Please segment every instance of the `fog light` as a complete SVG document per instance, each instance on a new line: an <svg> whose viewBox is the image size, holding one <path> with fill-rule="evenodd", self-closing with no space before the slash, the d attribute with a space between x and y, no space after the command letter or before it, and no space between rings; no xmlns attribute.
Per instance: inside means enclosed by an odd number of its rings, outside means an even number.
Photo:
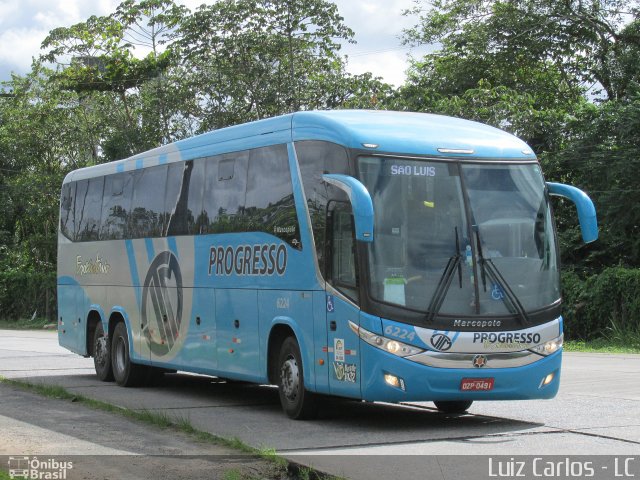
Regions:
<svg viewBox="0 0 640 480"><path fill-rule="evenodd" d="M405 390L405 386L404 381L403 379L391 374L385 372L384 376L385 382L389 385L400 389L404 391Z"/></svg>
<svg viewBox="0 0 640 480"><path fill-rule="evenodd" d="M553 381L555 375L554 373L550 373L543 379L542 384L541 386L545 386L549 384Z"/></svg>
<svg viewBox="0 0 640 480"><path fill-rule="evenodd" d="M390 374L385 374L384 377L386 382L390 385L395 387L399 387L400 385L398 377L395 376Z"/></svg>

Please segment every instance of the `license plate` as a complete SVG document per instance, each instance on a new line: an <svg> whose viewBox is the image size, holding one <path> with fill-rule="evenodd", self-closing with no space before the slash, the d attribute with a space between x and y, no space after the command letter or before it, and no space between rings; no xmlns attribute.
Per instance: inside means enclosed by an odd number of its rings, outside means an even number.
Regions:
<svg viewBox="0 0 640 480"><path fill-rule="evenodd" d="M493 389L494 385L494 378L466 378L461 380L460 389L462 391L489 391Z"/></svg>

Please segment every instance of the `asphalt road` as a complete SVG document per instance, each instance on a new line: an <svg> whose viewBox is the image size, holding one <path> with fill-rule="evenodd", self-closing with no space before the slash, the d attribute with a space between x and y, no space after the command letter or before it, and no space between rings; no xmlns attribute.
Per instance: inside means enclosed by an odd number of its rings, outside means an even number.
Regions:
<svg viewBox="0 0 640 480"><path fill-rule="evenodd" d="M196 428L229 438L236 437L255 447L276 449L283 456L332 474L354 479L387 478L457 478L475 473L474 478L488 475L487 456L550 455L589 458L595 455L630 456L640 478L640 355L565 354L560 392L556 399L513 402L476 402L466 415L447 415L436 412L431 403L393 405L334 400L328 401L316 421L291 421L281 411L274 387L229 383L213 378L183 374L167 375L163 383L154 387L127 389L98 381L93 372L92 360L79 357L58 346L56 333L44 331L0 331L0 376L62 386L70 391L131 409L157 410L191 422ZM446 455L470 455L467 463ZM0 424L4 413L4 402L0 401Z"/></svg>

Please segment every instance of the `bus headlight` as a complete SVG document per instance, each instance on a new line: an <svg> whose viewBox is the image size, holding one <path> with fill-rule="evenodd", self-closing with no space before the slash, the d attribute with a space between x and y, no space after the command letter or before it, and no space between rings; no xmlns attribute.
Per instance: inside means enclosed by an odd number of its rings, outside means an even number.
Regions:
<svg viewBox="0 0 640 480"><path fill-rule="evenodd" d="M362 339L369 344L375 347L397 356L404 357L418 354L423 352L426 350L409 345L397 340L378 335L358 326L350 321L349 324L350 328Z"/></svg>
<svg viewBox="0 0 640 480"><path fill-rule="evenodd" d="M400 344L399 342L391 340L393 341L387 341L386 346L387 350L391 353L397 354L396 353L401 350Z"/></svg>
<svg viewBox="0 0 640 480"><path fill-rule="evenodd" d="M532 351L541 355L547 356L552 354L561 349L563 345L563 333L560 336L546 342L530 349Z"/></svg>

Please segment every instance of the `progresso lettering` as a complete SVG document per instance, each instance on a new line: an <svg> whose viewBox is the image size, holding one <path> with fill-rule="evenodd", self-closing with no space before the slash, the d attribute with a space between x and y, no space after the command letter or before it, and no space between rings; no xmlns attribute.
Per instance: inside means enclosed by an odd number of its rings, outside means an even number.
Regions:
<svg viewBox="0 0 640 480"><path fill-rule="evenodd" d="M287 266L287 250L285 244L260 244L256 245L241 245L236 247L210 246L208 275L225 276L233 275L244 276L260 276L265 275L270 276L276 274L281 276L285 273Z"/></svg>
<svg viewBox="0 0 640 480"><path fill-rule="evenodd" d="M503 332L499 333L474 333L473 340L474 343L483 343L487 344L498 343L504 343L535 344L539 343L541 339L541 335L538 333L528 333L510 332L508 333Z"/></svg>

